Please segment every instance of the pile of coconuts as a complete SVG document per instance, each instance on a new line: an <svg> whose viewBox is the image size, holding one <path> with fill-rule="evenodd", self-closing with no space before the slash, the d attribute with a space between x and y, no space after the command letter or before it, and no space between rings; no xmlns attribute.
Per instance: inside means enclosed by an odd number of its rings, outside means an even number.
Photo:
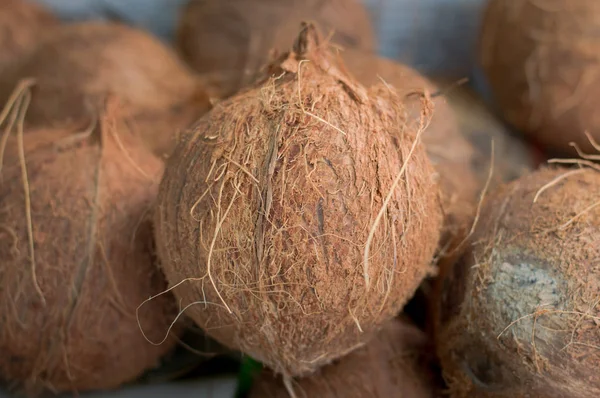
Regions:
<svg viewBox="0 0 600 398"><path fill-rule="evenodd" d="M377 54L377 39L368 13L358 0L191 0L183 10L172 47L138 29L115 22L62 22L34 2L11 0L0 4L0 48L0 340L0 387L29 396L111 390L139 381L188 347L181 336L193 327L229 350L263 365L246 397L598 397L600 387L600 155L591 100L594 86L592 28L600 12L587 1L489 1L480 38L480 61L496 102L492 110L464 83L431 76Z"/></svg>

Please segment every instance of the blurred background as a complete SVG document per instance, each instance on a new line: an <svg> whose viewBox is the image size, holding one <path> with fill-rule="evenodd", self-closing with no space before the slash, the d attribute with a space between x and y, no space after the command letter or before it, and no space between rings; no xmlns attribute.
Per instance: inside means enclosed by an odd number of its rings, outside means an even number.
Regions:
<svg viewBox="0 0 600 398"><path fill-rule="evenodd" d="M429 75L460 79L469 76L472 85L483 95L487 93L474 61L474 50L482 12L486 2L482 0L362 0L371 13L380 44L380 54L406 63ZM185 4L185 0L35 0L53 9L65 20L106 19L118 20L147 29L167 42L172 40L180 8Z"/></svg>

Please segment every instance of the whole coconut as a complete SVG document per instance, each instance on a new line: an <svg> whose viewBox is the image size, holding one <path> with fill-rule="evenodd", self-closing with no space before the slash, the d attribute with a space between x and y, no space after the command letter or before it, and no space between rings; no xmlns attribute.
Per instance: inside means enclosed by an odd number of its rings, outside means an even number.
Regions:
<svg viewBox="0 0 600 398"><path fill-rule="evenodd" d="M482 211L479 225L474 235L472 251L442 277L444 287L440 292L436 335L438 351L450 389L455 397L596 397L600 396L600 233L600 175L596 170L541 169L503 187L488 199Z"/></svg>
<svg viewBox="0 0 600 398"><path fill-rule="evenodd" d="M32 50L37 44L48 32L59 24L58 20L48 11L41 5L25 0L3 0L0 4L0 74L10 65L16 62Z"/></svg>
<svg viewBox="0 0 600 398"><path fill-rule="evenodd" d="M435 380L429 343L425 336L420 330L406 322L396 319L385 326L367 345L321 369L311 376L296 380L291 387L298 398L320 397L325 398L363 398L367 397L378 398L434 398ZM264 371L253 387L250 398L289 398L290 395L281 378L275 376L270 372Z"/></svg>
<svg viewBox="0 0 600 398"><path fill-rule="evenodd" d="M177 32L176 47L184 59L197 71L201 73L222 72L229 78L222 82L223 86L222 91L230 95L245 86L253 82L256 74L269 60L269 54L273 49L283 52L289 49L297 35L300 23L305 20L314 20L328 33L333 32L332 41L345 47L359 47L372 52L375 48L375 36L368 13L362 4L356 0L230 0L226 1L192 0L182 10Z"/></svg>
<svg viewBox="0 0 600 398"><path fill-rule="evenodd" d="M35 78L36 84L26 120L32 127L61 124L70 120L86 120L97 111L108 95L116 96L127 110L123 114L130 116L130 126L136 130L155 153L161 155L170 152L177 131L186 127L210 108L210 102L203 86L177 58L175 53L143 31L117 24L100 22L87 22L62 26L47 37L32 54L21 62L0 80L0 97L6 100L14 88L15 82L27 78Z"/></svg>
<svg viewBox="0 0 600 398"><path fill-rule="evenodd" d="M305 375L364 344L388 320L397 314L428 272L441 227L441 213L433 169L413 127L406 124L403 99L383 85L366 90L340 69L311 24L302 31L293 50L271 65L272 76L243 93L219 103L186 134L169 161L161 186L155 216L157 247L165 273L188 315L213 337L227 345L237 348L286 376Z"/></svg>
<svg viewBox="0 0 600 398"><path fill-rule="evenodd" d="M588 130L596 140L600 140L600 116L597 111L596 95L600 87L600 56L600 44L595 33L600 27L600 2L584 0L555 0L542 2L530 0L491 0L485 14L480 41L480 60L489 81L496 101L506 119L515 126L552 150L564 152L572 150L568 143L574 142L590 150L592 146L584 133Z"/></svg>
<svg viewBox="0 0 600 398"><path fill-rule="evenodd" d="M134 379L147 369L157 366L160 357L174 347L175 340L170 338L160 345L149 344L140 331L141 327L151 341L161 342L178 310L172 296L163 295L141 309L136 320L136 309L144 300L166 289L164 277L154 265L151 224L147 216L156 194L163 165L134 136L113 130L113 121L103 120L102 130L78 138L72 131L47 129L32 131L6 141L0 181L0 358L0 378L30 394L48 390L55 392L114 388Z"/></svg>
<svg viewBox="0 0 600 398"><path fill-rule="evenodd" d="M462 134L453 111L442 94L432 98L435 107L431 121L423 135L423 140L429 157L439 177L445 216L446 214L444 234L441 245L446 247L451 241L460 242L471 227L479 192L484 183L477 180L477 171L474 166L478 154ZM367 54L354 50L347 50L340 53L348 70L365 86L371 86L384 82L394 88L405 103L406 118L414 127L420 122L420 96L416 93L436 94L439 90L434 84L411 67L380 57Z"/></svg>

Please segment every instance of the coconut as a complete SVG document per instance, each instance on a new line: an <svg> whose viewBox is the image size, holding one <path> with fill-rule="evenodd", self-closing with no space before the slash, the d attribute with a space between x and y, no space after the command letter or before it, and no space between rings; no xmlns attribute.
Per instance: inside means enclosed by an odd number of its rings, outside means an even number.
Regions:
<svg viewBox="0 0 600 398"><path fill-rule="evenodd" d="M600 68L599 45L594 32L596 27L600 27L600 3L595 1L574 0L553 0L548 7L531 0L517 0L513 1L491 0L484 18L480 42L480 60L487 76L496 101L506 119L515 126L548 148L561 152L572 151L568 143L573 142L589 150L593 147L584 133L589 132L596 140L600 140L600 119L597 115L596 96L600 82L596 68Z"/></svg>
<svg viewBox="0 0 600 398"><path fill-rule="evenodd" d="M368 345L321 369L312 375L295 381L292 386L292 390L298 398L309 397L331 397L348 398L381 397L392 398L396 397L427 398L434 397L435 376L433 372L431 348L425 334L407 322L396 319L387 324ZM281 378L275 376L270 372L264 371L254 385L250 397L255 398L289 398L290 394Z"/></svg>
<svg viewBox="0 0 600 398"><path fill-rule="evenodd" d="M435 80L440 87L450 87L446 91L446 97L456 116L460 129L463 134L476 150L472 168L481 183L488 178L491 165L492 142L493 142L494 160L492 172L491 186L496 186L500 184L512 181L530 172L540 165L544 156L527 143L496 117L477 94L467 86L452 87L452 82L445 80Z"/></svg>
<svg viewBox="0 0 600 398"><path fill-rule="evenodd" d="M177 58L175 53L143 31L117 24L100 22L86 22L64 26L56 30L28 57L20 63L0 81L0 97L6 100L14 88L15 82L25 78L35 78L36 84L26 120L32 127L55 125L71 120L89 120L91 115L101 106L108 95L116 96L127 110L130 124L144 139L155 153L160 155L170 152L177 131L186 127L211 107L203 86Z"/></svg>
<svg viewBox="0 0 600 398"><path fill-rule="evenodd" d="M596 397L600 396L600 270L598 263L600 256L600 202L600 173L591 169L541 169L506 185L489 197L482 210L480 221L474 235L472 248L455 267L442 276L443 284L439 296L436 336L438 351L450 389L455 397Z"/></svg>
<svg viewBox="0 0 600 398"><path fill-rule="evenodd" d="M303 20L315 20L324 30L333 32L332 41L346 47L359 47L371 51L375 50L375 36L368 13L362 4L356 0L290 0L284 1L262 0L238 0L218 1L192 0L182 11L177 31L176 46L183 58L197 71L201 73L224 72L228 79L223 81L223 91L229 95L234 93L239 89L253 82L256 72L269 61L270 50L274 49L284 52L290 48L297 34L297 28Z"/></svg>
<svg viewBox="0 0 600 398"><path fill-rule="evenodd" d="M382 85L366 89L342 72L312 25L305 26L291 52L284 54L271 66L270 77L257 82L254 87L218 104L184 136L169 161L161 185L155 216L156 241L162 268L187 314L218 341L244 352L286 376L305 375L364 344L388 320L397 314L428 272L441 227L441 212L434 172L419 139L419 133L406 123L403 99Z"/></svg>
<svg viewBox="0 0 600 398"><path fill-rule="evenodd" d="M163 295L140 309L136 318L136 309L147 298L164 290L166 282L154 262L151 225L148 215L157 191L162 162L151 154L133 135L115 131L113 121L107 117L100 130L78 135L64 129L39 129L7 139L0 177L0 302L0 378L30 394L48 390L55 392L114 388L134 379L147 369L157 365L160 357L173 348L175 341L172 337L161 343L178 311L172 296Z"/></svg>
<svg viewBox="0 0 600 398"><path fill-rule="evenodd" d="M457 121L452 109L442 95L438 95L432 99L435 107L431 122L423 134L423 141L426 145L427 153L434 166L439 178L445 214L445 232L441 243L442 247L449 245L450 241L461 242L469 229L470 229L480 189L483 185L478 182L474 165L477 153L461 132ZM382 57L374 56L357 51L347 50L340 53L348 70L365 86L371 86L382 82L393 87L404 100L408 119L416 126L420 121L420 110L418 93L438 94L438 88L425 77L410 67Z"/></svg>
<svg viewBox="0 0 600 398"><path fill-rule="evenodd" d="M35 3L23 0L3 0L0 5L0 29L3 33L0 36L0 74L9 66L31 51L46 33L55 27L59 24L58 20L48 11L42 6Z"/></svg>

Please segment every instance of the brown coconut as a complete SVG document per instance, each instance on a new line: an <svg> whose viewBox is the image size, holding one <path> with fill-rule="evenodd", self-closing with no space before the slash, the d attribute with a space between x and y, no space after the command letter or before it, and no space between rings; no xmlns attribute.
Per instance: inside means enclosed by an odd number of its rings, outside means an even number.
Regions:
<svg viewBox="0 0 600 398"><path fill-rule="evenodd" d="M3 0L0 4L0 50L0 73L3 73L6 68L28 54L38 43L45 36L54 28L59 25L58 19L41 5L25 0Z"/></svg>
<svg viewBox="0 0 600 398"><path fill-rule="evenodd" d="M374 52L376 45L375 36L368 13L360 1L354 0L230 0L226 1L192 0L182 10L177 32L176 46L180 54L198 73L223 73L228 79L222 81L222 91L229 95L233 94L239 89L253 82L257 71L269 61L269 54L273 49L283 52L289 49L297 35L298 27L303 20L317 21L324 31L333 33L332 41L344 47L358 47Z"/></svg>
<svg viewBox="0 0 600 398"><path fill-rule="evenodd" d="M189 316L219 342L241 350L285 376L305 375L364 344L385 322L397 314L428 272L441 227L441 213L433 169L412 125L406 125L403 99L382 85L367 90L342 72L311 24L302 31L292 52L285 54L271 66L272 77L257 83L255 87L220 103L194 126L178 145L169 162L160 189L155 219L158 252L168 279Z"/></svg>
<svg viewBox="0 0 600 398"><path fill-rule="evenodd" d="M600 389L600 259L600 172L589 169L541 169L503 187L487 200L474 236L472 250L449 272L443 276L443 288L440 293L436 339L446 379L454 397L599 397Z"/></svg>
<svg viewBox="0 0 600 398"><path fill-rule="evenodd" d="M465 85L457 86L452 86L452 82L447 80L435 80L440 87L449 87L446 91L446 97L456 116L460 130L477 151L472 164L473 169L481 182L488 180L491 163L492 142L493 142L494 158L492 178L490 182L492 187L504 183L512 181L533 170L542 162L543 156L533 147L529 145L520 137L515 135L504 123L500 121L475 92Z"/></svg>
<svg viewBox="0 0 600 398"><path fill-rule="evenodd" d="M426 145L427 153L438 174L446 218L442 246L447 246L462 241L467 232L471 227L479 192L483 185L478 180L474 166L477 153L461 132L453 111L443 95L438 95L439 89L425 77L411 67L383 58L356 51L347 50L340 53L348 70L365 86L370 86L384 82L396 90L399 96L404 98L406 117L415 127L420 121L420 97L417 93L426 93L436 95L432 100L435 108L429 125L423 134L423 141Z"/></svg>
<svg viewBox="0 0 600 398"><path fill-rule="evenodd" d="M431 398L435 396L436 379L434 375L431 347L425 335L420 330L406 322L396 319L385 326L369 344L321 369L314 374L305 378L295 380L291 385L293 393L299 398L319 397L324 398ZM290 393L280 378L265 370L254 384L249 398L290 398Z"/></svg>
<svg viewBox="0 0 600 398"><path fill-rule="evenodd" d="M147 298L166 289L164 277L154 264L151 224L147 216L157 192L163 162L151 154L134 136L113 129L113 121L107 119L102 122L102 130L79 136L63 129L41 129L7 139L0 177L0 350L0 378L16 388L24 388L28 395L47 390L57 392L115 388L138 377L144 371L157 365L161 356L173 348L175 340L170 338L160 345L150 344L140 331L141 327L149 340L158 343L165 337L178 310L172 296L163 295L141 308L136 319L136 309Z"/></svg>
<svg viewBox="0 0 600 398"><path fill-rule="evenodd" d="M174 52L143 31L113 23L95 22L87 22L67 25L55 30L33 53L0 80L0 97L6 101L18 80L29 78L37 80L26 121L33 127L62 124L66 121L91 120L108 95L118 97L128 116L130 127L136 130L155 153L161 155L170 152L177 131L185 128L210 108L210 102L203 86L177 58Z"/></svg>
<svg viewBox="0 0 600 398"><path fill-rule="evenodd" d="M600 140L600 116L597 111L596 99L600 84L600 56L600 45L594 32L600 27L600 2L583 0L555 0L543 2L528 0L490 0L484 17L480 43L480 60L487 76L497 103L507 120L545 146L555 151L572 152L569 142L574 142L591 151L591 145L584 133L588 131L596 140Z"/></svg>

